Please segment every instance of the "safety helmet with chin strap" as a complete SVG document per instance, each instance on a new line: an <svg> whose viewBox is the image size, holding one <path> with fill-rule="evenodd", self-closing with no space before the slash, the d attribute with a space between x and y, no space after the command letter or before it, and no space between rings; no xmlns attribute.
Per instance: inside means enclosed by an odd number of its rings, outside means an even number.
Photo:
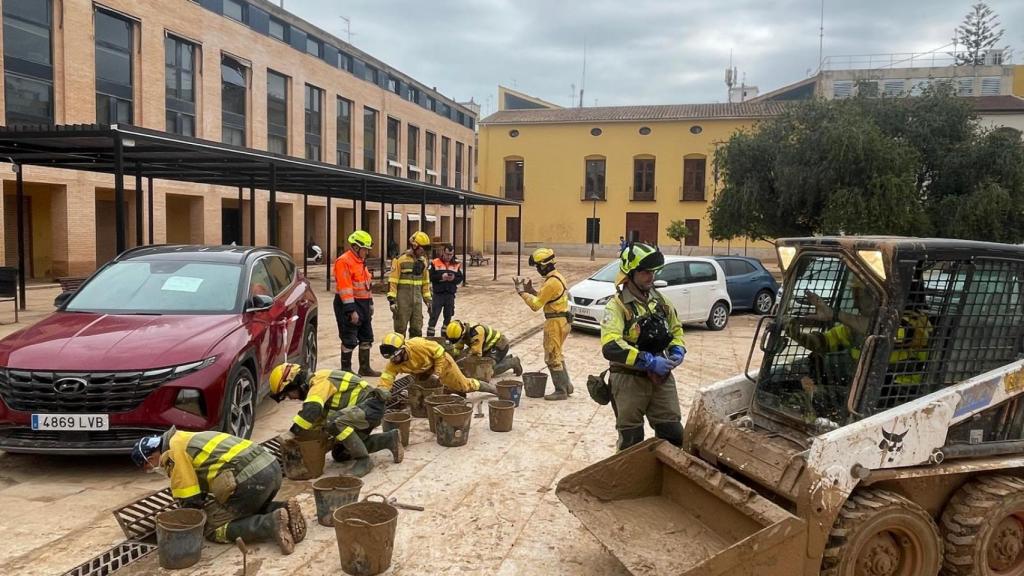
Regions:
<svg viewBox="0 0 1024 576"><path fill-rule="evenodd" d="M400 333L393 332L384 336L383 340L379 347L380 352L385 358L389 358L395 354L399 350L405 346L405 339Z"/></svg>
<svg viewBox="0 0 1024 576"><path fill-rule="evenodd" d="M528 262L530 266L541 267L555 264L555 254L553 250L548 248L539 248L530 255Z"/></svg>
<svg viewBox="0 0 1024 576"><path fill-rule="evenodd" d="M637 242L632 242L621 251L619 262L619 272L615 283L620 283L631 276L634 271L655 271L663 267L665 263L665 258L659 247Z"/></svg>
<svg viewBox="0 0 1024 576"><path fill-rule="evenodd" d="M301 387L306 381L303 366L293 363L284 363L275 367L272 371L269 379L270 397L277 402L280 402L290 390L296 387Z"/></svg>
<svg viewBox="0 0 1024 576"><path fill-rule="evenodd" d="M452 342L457 342L463 338L467 330L467 326L462 322L458 320L452 320L447 326L445 332L447 339Z"/></svg>

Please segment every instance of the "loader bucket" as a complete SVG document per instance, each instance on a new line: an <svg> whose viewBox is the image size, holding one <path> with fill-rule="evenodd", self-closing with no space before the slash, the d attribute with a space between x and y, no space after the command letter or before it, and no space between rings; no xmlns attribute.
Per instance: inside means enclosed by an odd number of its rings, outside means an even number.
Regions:
<svg viewBox="0 0 1024 576"><path fill-rule="evenodd" d="M803 572L806 553L806 523L709 464L661 440L652 439L632 447L564 478L557 484L556 495L593 535L634 575L727 576L794 576Z"/></svg>

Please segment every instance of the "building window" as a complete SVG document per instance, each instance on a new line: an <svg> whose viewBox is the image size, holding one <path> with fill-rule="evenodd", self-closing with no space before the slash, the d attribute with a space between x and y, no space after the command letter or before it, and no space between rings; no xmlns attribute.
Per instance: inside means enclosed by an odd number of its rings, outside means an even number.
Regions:
<svg viewBox="0 0 1024 576"><path fill-rule="evenodd" d="M238 0L223 0L223 14L240 22L245 22L245 4Z"/></svg>
<svg viewBox="0 0 1024 576"><path fill-rule="evenodd" d="M306 52L311 55L318 58L322 56L323 45L318 39L311 37L307 37L306 44Z"/></svg>
<svg viewBox="0 0 1024 576"><path fill-rule="evenodd" d="M52 12L50 0L4 0L3 5L3 36L6 119L6 125L29 124L54 124L53 92L52 81L53 77L51 48Z"/></svg>
<svg viewBox="0 0 1024 576"><path fill-rule="evenodd" d="M586 234L585 243L590 244L600 244L600 218L588 217L586 220Z"/></svg>
<svg viewBox="0 0 1024 576"><path fill-rule="evenodd" d="M467 175L467 179L466 190L472 190L474 181L473 179L475 159L474 154L474 150L472 146L467 146L467 165L466 169Z"/></svg>
<svg viewBox="0 0 1024 576"><path fill-rule="evenodd" d="M364 124L363 145L363 170L376 171L376 147L378 112L370 108L364 107L363 124Z"/></svg>
<svg viewBox="0 0 1024 576"><path fill-rule="evenodd" d="M705 201L706 166L706 158L695 158L693 159L684 159L682 201Z"/></svg>
<svg viewBox="0 0 1024 576"><path fill-rule="evenodd" d="M655 186L654 182L655 172L655 159L651 158L636 158L634 161L634 182L631 200L638 201L653 201L655 198Z"/></svg>
<svg viewBox="0 0 1024 576"><path fill-rule="evenodd" d="M415 103L419 103L421 93L419 89L410 85L406 96L408 100Z"/></svg>
<svg viewBox="0 0 1024 576"><path fill-rule="evenodd" d="M460 142L456 142L455 149L455 189L462 189L463 185L462 181L463 169L463 162L464 144Z"/></svg>
<svg viewBox="0 0 1024 576"><path fill-rule="evenodd" d="M364 70L363 79L374 84L378 84L378 79L379 71L371 65L365 65Z"/></svg>
<svg viewBox="0 0 1024 576"><path fill-rule="evenodd" d="M600 136L602 133L602 129L595 127L590 130L590 134L593 136Z"/></svg>
<svg viewBox="0 0 1024 576"><path fill-rule="evenodd" d="M651 128L644 126L639 129L639 134L642 135L649 135L651 132Z"/></svg>
<svg viewBox="0 0 1024 576"><path fill-rule="evenodd" d="M246 146L247 142L246 135L247 86L247 68L236 60L227 56L222 56L221 66L222 78L222 139L224 143L240 146Z"/></svg>
<svg viewBox="0 0 1024 576"><path fill-rule="evenodd" d="M321 161L322 139L322 113L323 91L313 86L305 84L305 159Z"/></svg>
<svg viewBox="0 0 1024 576"><path fill-rule="evenodd" d="M399 162L399 152L400 138L399 134L401 125L400 121L394 118L388 117L387 120L387 160L394 162Z"/></svg>
<svg viewBox="0 0 1024 576"><path fill-rule="evenodd" d="M407 163L410 167L419 166L418 159L418 146L419 130L416 126L408 125L407 128Z"/></svg>
<svg viewBox="0 0 1024 576"><path fill-rule="evenodd" d="M505 174L504 197L511 200L523 200L525 191L524 180L524 161L521 159L509 159L505 161Z"/></svg>
<svg viewBox="0 0 1024 576"><path fill-rule="evenodd" d="M270 36L286 43L289 43L289 29L287 24L275 18L270 18L269 23L269 34Z"/></svg>
<svg viewBox="0 0 1024 576"><path fill-rule="evenodd" d="M267 126L268 130L267 147L269 152L280 154L288 154L288 96L287 92L288 78L268 69L267 76Z"/></svg>
<svg viewBox="0 0 1024 576"><path fill-rule="evenodd" d="M396 78L392 76L388 76L388 90L396 94L401 95L401 82Z"/></svg>
<svg viewBox="0 0 1024 576"><path fill-rule="evenodd" d="M696 135L697 135L701 134L703 130L702 126L698 125L694 125L689 128L690 133Z"/></svg>
<svg viewBox="0 0 1024 576"><path fill-rule="evenodd" d="M957 96L974 96L974 89L975 79L971 76L966 78L959 78L957 81Z"/></svg>
<svg viewBox="0 0 1024 576"><path fill-rule="evenodd" d="M131 123L133 118L133 22L102 10L96 10L94 23L96 43L95 48L97 124Z"/></svg>
<svg viewBox="0 0 1024 576"><path fill-rule="evenodd" d="M589 159L585 160L585 173L584 200L606 200L605 180L606 170L606 160L602 158L598 159Z"/></svg>
<svg viewBox="0 0 1024 576"><path fill-rule="evenodd" d="M435 174L430 174L429 172L435 171L436 147L436 135L428 131L425 134L425 162L424 167L427 172L426 177L427 182L431 184L436 184L437 179Z"/></svg>
<svg viewBox="0 0 1024 576"><path fill-rule="evenodd" d="M684 243L687 246L700 246L700 225L701 221L698 219L686 219L684 223L688 233L685 238Z"/></svg>
<svg viewBox="0 0 1024 576"><path fill-rule="evenodd" d="M352 102L338 96L337 101L336 128L337 140L337 164L344 167L351 167L351 142L352 120Z"/></svg>
<svg viewBox="0 0 1024 576"><path fill-rule="evenodd" d="M520 242L520 219L517 217L506 217L505 236L505 242Z"/></svg>
<svg viewBox="0 0 1024 576"><path fill-rule="evenodd" d="M833 98L839 99L843 98L847 98L853 95L853 91L854 85L853 81L833 81Z"/></svg>
<svg viewBox="0 0 1024 576"><path fill-rule="evenodd" d="M519 136L520 133L518 129L513 129L509 131L509 135L511 138L515 138Z"/></svg>
<svg viewBox="0 0 1024 576"><path fill-rule="evenodd" d="M194 78L195 45L172 36L166 36L165 41L165 75L166 97L166 131L188 136L195 136L195 101Z"/></svg>
<svg viewBox="0 0 1024 576"><path fill-rule="evenodd" d="M353 69L353 57L345 52L339 51L338 58L337 67L341 69L351 73Z"/></svg>
<svg viewBox="0 0 1024 576"><path fill-rule="evenodd" d="M446 187L450 186L449 179L450 174L449 165L450 139L442 136L440 165L441 179L441 186Z"/></svg>

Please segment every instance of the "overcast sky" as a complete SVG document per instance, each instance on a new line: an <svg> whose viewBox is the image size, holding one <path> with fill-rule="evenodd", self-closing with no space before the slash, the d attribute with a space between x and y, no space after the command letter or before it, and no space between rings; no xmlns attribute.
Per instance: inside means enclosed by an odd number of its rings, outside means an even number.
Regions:
<svg viewBox="0 0 1024 576"><path fill-rule="evenodd" d="M484 115L495 110L498 83L564 106L570 105L571 84L578 94L583 73L584 38L587 45L584 105L664 104L727 101L724 74L732 50L733 64L748 84L757 85L762 93L802 79L818 67L820 0L284 0L286 9L345 39L344 16L351 20L352 44L446 95L462 102L472 97L483 106ZM947 44L972 3L968 0L825 0L824 56L932 51ZM988 4L997 12L1005 30L1003 42L1016 50L1015 62L1024 63L1024 3L1019 0L992 0Z"/></svg>

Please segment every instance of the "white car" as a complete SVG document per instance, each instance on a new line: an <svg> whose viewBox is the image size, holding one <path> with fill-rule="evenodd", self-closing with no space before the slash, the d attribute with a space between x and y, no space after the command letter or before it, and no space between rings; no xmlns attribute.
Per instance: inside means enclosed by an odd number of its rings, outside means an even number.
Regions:
<svg viewBox="0 0 1024 576"><path fill-rule="evenodd" d="M666 264L655 274L655 286L674 306L682 323L704 323L710 330L721 330L726 327L732 306L727 290L725 274L719 264L711 258L666 255ZM618 270L618 259L603 267L588 279L572 286L569 291L574 327L599 331L606 303L615 295L616 287L614 283Z"/></svg>

